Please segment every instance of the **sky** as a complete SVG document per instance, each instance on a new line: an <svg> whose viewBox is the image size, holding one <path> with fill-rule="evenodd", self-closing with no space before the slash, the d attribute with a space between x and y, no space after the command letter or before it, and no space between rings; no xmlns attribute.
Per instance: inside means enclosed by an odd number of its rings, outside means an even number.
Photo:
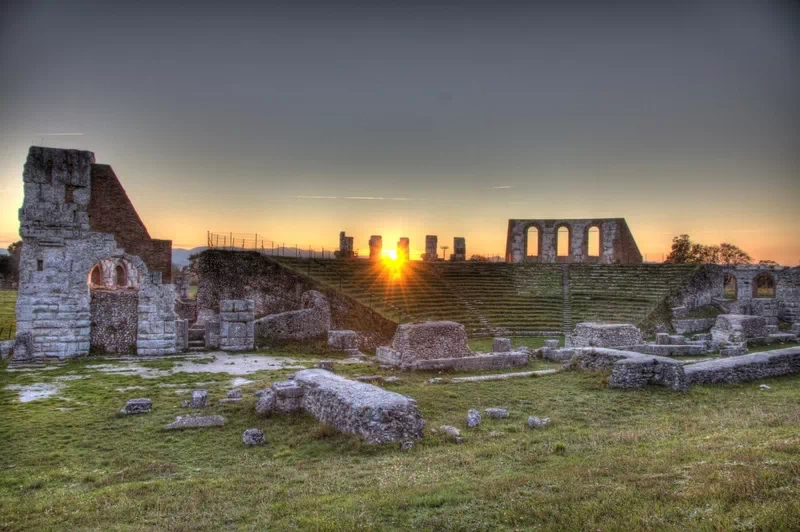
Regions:
<svg viewBox="0 0 800 532"><path fill-rule="evenodd" d="M646 260L661 260L675 235L686 233L703 244L736 243L754 257L796 266L800 261L800 11L789 2L752 1L630 2L388 2L269 2L255 8L248 3L11 2L0 19L0 247L17 239L22 169L29 145L87 149L116 171L153 238L173 239L173 248L205 245L207 231L253 233L290 245L336 248L341 229L355 237L355 247L366 253L370 234L381 234L386 248L403 236L411 237L412 257L423 252L425 234L438 234L440 246L465 236L468 253L504 254L508 218L626 218Z"/></svg>

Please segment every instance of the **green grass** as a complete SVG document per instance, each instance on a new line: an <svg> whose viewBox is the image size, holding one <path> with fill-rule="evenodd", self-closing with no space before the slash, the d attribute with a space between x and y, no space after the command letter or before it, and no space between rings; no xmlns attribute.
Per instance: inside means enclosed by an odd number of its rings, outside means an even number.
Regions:
<svg viewBox="0 0 800 532"><path fill-rule="evenodd" d="M0 341L14 337L14 332L16 329L15 307L17 296L16 290L0 290Z"/></svg>
<svg viewBox="0 0 800 532"><path fill-rule="evenodd" d="M481 383L428 385L424 382L438 373L396 373L403 380L389 389L414 397L430 428L450 423L462 429L467 441L459 446L430 433L409 452L400 452L399 445L365 446L355 437L337 434L305 415L257 418L252 392L286 376L289 370L255 373L241 404L211 406L207 412L226 415L226 427L171 433L161 428L182 413L176 388L192 389L196 382L207 381L212 401L223 396L230 377L218 374L176 374L158 379L90 372L94 360L77 361L36 375L0 371L0 529L7 530L267 530L495 530L797 530L800 511L800 376L769 379L770 391L758 390L759 381L735 386L697 386L685 395L654 387L638 393L608 390L603 372L566 372L551 376ZM63 381L63 397L21 404L7 385L46 382L70 374L87 378ZM488 419L477 429L464 428L468 408L509 407L512 416L499 422ZM116 414L128 397L151 397L155 410L148 415L123 417ZM253 426L265 430L268 444L250 449L241 443L242 430ZM554 421L546 430L530 430L526 424L527 415L547 416ZM345 375L385 373L372 367L339 365ZM116 391L126 386L143 386L138 390ZM164 370L169 364L158 361L153 367Z"/></svg>

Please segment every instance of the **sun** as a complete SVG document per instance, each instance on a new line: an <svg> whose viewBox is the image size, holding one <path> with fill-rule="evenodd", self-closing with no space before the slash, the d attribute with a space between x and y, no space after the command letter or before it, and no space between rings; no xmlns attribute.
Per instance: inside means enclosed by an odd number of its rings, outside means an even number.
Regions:
<svg viewBox="0 0 800 532"><path fill-rule="evenodd" d="M397 251L394 249L385 249L381 251L383 256L382 259L385 263L388 259L392 261L397 260Z"/></svg>
<svg viewBox="0 0 800 532"><path fill-rule="evenodd" d="M398 258L396 250L386 250L382 252L383 256L381 262L388 272L391 279L396 281L402 279L403 275L403 267L406 261L404 258Z"/></svg>

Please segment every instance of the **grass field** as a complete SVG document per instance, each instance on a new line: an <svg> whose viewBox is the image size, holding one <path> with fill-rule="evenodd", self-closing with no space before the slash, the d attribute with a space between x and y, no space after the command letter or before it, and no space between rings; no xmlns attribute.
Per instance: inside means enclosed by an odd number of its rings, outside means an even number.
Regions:
<svg viewBox="0 0 800 532"><path fill-rule="evenodd" d="M16 327L15 308L17 294L16 290L0 290L0 341L13 338Z"/></svg>
<svg viewBox="0 0 800 532"><path fill-rule="evenodd" d="M31 373L0 371L0 529L7 530L221 530L356 530L516 530L797 530L800 511L800 376L768 380L771 391L759 390L760 381L744 385L694 387L686 395L655 387L639 393L608 390L603 372L567 372L549 376L482 383L426 385L434 373L397 373L402 381L390 389L415 397L430 429L449 423L463 429L467 441L459 446L430 433L408 453L395 445L368 447L354 437L333 433L306 415L259 418L254 413L254 391L285 377L290 370L255 373L240 405L212 405L207 411L227 416L226 427L175 433L161 428L184 412L177 404L201 381L215 401L230 387L230 375L177 373L156 378L98 372L96 359L68 363L53 370ZM8 384L61 383L61 396L21 404ZM509 407L512 416L502 422L485 419L481 427L466 430L464 420L468 408ZM144 396L154 400L153 413L122 418L117 413L127 398ZM265 447L247 448L241 443L242 430L252 427L264 429L268 442ZM544 430L530 430L525 423L528 415L552 417L553 424ZM337 365L345 375L377 372L373 367ZM153 369L168 369L175 359L143 363ZM314 359L301 355L298 360L310 364Z"/></svg>

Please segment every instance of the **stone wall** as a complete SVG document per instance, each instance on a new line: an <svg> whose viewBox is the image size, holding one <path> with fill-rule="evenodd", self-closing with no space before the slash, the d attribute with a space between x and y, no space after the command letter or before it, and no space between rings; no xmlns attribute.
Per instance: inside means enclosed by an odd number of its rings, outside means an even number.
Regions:
<svg viewBox="0 0 800 532"><path fill-rule="evenodd" d="M619 219L533 220L510 219L508 225L506 256L506 262L519 263L529 261L548 263L589 263L612 264L642 264L642 256L625 220ZM557 240L558 230L563 227L569 228L569 255L561 257L557 255ZM590 256L588 246L588 232L593 227L599 228L600 248L599 256ZM539 250L528 250L527 233L533 226L539 231Z"/></svg>
<svg viewBox="0 0 800 532"><path fill-rule="evenodd" d="M90 202L93 198L94 153L84 151L31 147L23 172L24 198L19 214L23 246L20 259L20 281L16 309L17 335L31 335L32 357L38 359L56 358L61 359L89 354L91 344L91 298L88 282L93 267L105 264L124 264L127 269L125 289L139 290L136 350L138 354L162 354L175 352L174 307L175 295L171 285L162 285L162 272L151 272L142 258L130 254L120 246L114 234L94 231L90 218Z"/></svg>
<svg viewBox="0 0 800 532"><path fill-rule="evenodd" d="M635 326L628 324L610 324L587 322L577 323L573 335L567 335L565 342L565 347L604 347L608 348L613 347L632 346L644 344L641 333Z"/></svg>
<svg viewBox="0 0 800 532"><path fill-rule="evenodd" d="M224 351L238 351L253 350L255 343L255 316L254 311L256 303L252 300L221 300L219 347Z"/></svg>
<svg viewBox="0 0 800 532"><path fill-rule="evenodd" d="M301 301L301 309L266 316L255 321L256 338L258 345L271 345L277 342L305 342L318 339L326 338L331 327L331 314L329 302L323 294L317 291L311 290L303 294Z"/></svg>
<svg viewBox="0 0 800 532"><path fill-rule="evenodd" d="M327 297L330 308L330 328L356 331L359 336L359 349L371 350L390 341L394 333L396 325L358 302L300 273L283 266L274 260L254 252L208 250L193 258L192 267L198 278L197 307L198 321L204 321L219 313L221 299L252 299L255 303L256 318L300 309L302 305L302 295L310 290L317 290Z"/></svg>
<svg viewBox="0 0 800 532"><path fill-rule="evenodd" d="M380 260L382 253L382 239L381 235L373 235L370 237L369 244L370 251L369 258L372 260Z"/></svg>
<svg viewBox="0 0 800 532"><path fill-rule="evenodd" d="M792 374L800 372L800 347L788 348L721 359L689 365L685 369L687 379L690 384L721 384L745 382L770 377Z"/></svg>
<svg viewBox="0 0 800 532"><path fill-rule="evenodd" d="M733 314L722 314L717 317L714 327L711 330L712 338L713 342L718 344L739 343L758 338L766 338L768 334L765 317L759 316L752 316Z"/></svg>
<svg viewBox="0 0 800 532"><path fill-rule="evenodd" d="M729 313L759 315L765 317L768 324L777 324L781 320L791 323L800 320L800 267L776 267L753 265L722 267L723 274L732 276L736 282L736 299L724 301ZM759 297L754 292L753 282L761 273L771 276L775 284L775 297ZM716 297L723 298L721 284Z"/></svg>
<svg viewBox="0 0 800 532"><path fill-rule="evenodd" d="M425 240L425 252L427 261L436 261L438 257L438 237L435 235L426 235Z"/></svg>
<svg viewBox="0 0 800 532"><path fill-rule="evenodd" d="M130 354L136 352L138 325L138 290L108 290L98 289L91 291L91 320L90 349L92 353L105 354Z"/></svg>
<svg viewBox="0 0 800 532"><path fill-rule="evenodd" d="M457 261L465 261L467 257L466 254L466 245L464 237L454 237L454 242L453 247L454 251L452 255L452 260Z"/></svg>

